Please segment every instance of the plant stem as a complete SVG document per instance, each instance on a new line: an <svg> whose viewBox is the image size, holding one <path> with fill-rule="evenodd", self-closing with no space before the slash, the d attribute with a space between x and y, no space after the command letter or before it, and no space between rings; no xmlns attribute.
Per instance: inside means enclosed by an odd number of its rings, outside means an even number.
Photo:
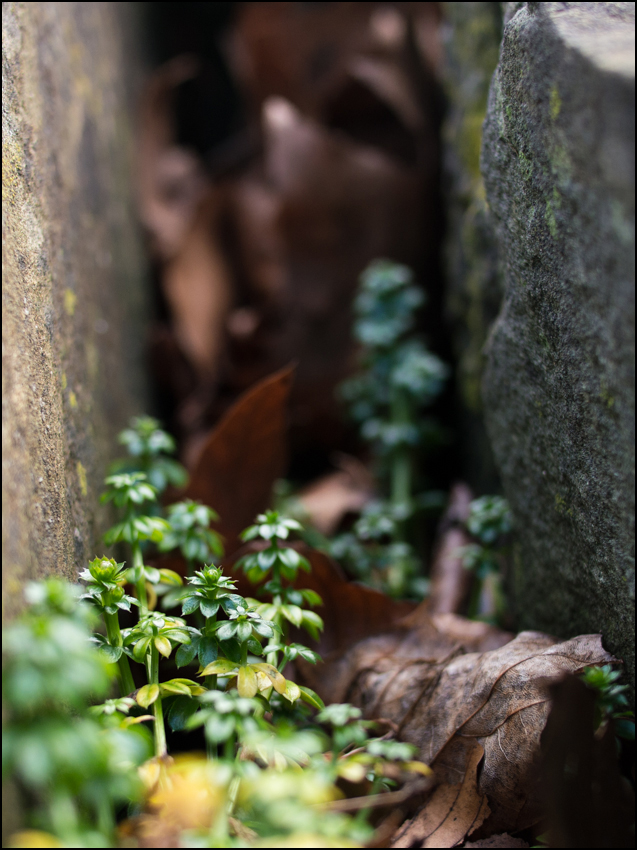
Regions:
<svg viewBox="0 0 637 850"><path fill-rule="evenodd" d="M128 658L123 652L117 663L117 672L118 682L120 689L120 695L125 696L131 693L135 690L135 686L129 664ZM110 614L104 610L104 618L106 626L108 642L113 646L121 647L123 642L117 614Z"/></svg>
<svg viewBox="0 0 637 850"><path fill-rule="evenodd" d="M391 467L391 503L394 508L400 505L408 505L412 495L412 449L407 445L402 444L396 448L392 456ZM391 406L391 422L395 425L407 425L411 422L413 412L406 392L399 388L394 388L392 393ZM404 520L395 523L394 542L404 542L406 538L406 524Z"/></svg>
<svg viewBox="0 0 637 850"><path fill-rule="evenodd" d="M161 696L158 697L153 704L153 711L155 722L155 752L157 757L164 757L167 753L166 737ZM151 642L150 670L149 683L159 685L159 654L154 642Z"/></svg>
<svg viewBox="0 0 637 850"><path fill-rule="evenodd" d="M140 604L140 617L148 613L147 599L145 577L143 573L143 557L140 543L137 541L132 543L133 565L134 569L139 567L142 572L141 579L135 583L137 597Z"/></svg>

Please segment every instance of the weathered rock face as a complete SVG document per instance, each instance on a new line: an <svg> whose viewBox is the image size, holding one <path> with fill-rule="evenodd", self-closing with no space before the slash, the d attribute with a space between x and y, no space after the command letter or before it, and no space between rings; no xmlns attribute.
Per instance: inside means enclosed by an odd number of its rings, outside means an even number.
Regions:
<svg viewBox="0 0 637 850"><path fill-rule="evenodd" d="M57 572L73 579L88 558L102 553L94 548L106 523L97 506L106 464L112 457L115 435L131 414L145 408L145 382L143 378L144 266L131 198L131 120L139 46L127 46L134 24L129 3L3 3L3 497L3 611L10 616L19 604L24 580Z"/></svg>
<svg viewBox="0 0 637 850"><path fill-rule="evenodd" d="M443 2L442 40L444 45L444 59L441 77L449 104L443 128L443 182L447 219L447 231L445 248L446 308L452 329L455 358L457 363L458 423L464 475L477 494L498 492L501 487L484 425L481 386L484 363L483 347L491 324L499 312L502 296L495 237L487 209L483 179L480 170L480 150L490 82L497 64L502 32L502 4L494 2Z"/></svg>
<svg viewBox="0 0 637 850"><path fill-rule="evenodd" d="M486 420L503 483L515 515L519 541L513 580L520 627L539 628L562 636L601 631L606 647L626 661L628 676L634 676L634 3L509 3L499 65L493 78L483 139L482 166L488 201L496 224L505 280L504 304L490 336L483 388Z"/></svg>

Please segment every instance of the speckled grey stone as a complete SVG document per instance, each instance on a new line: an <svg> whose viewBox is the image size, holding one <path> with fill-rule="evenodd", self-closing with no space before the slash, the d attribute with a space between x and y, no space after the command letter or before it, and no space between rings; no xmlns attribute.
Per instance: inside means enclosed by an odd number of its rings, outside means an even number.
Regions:
<svg viewBox="0 0 637 850"><path fill-rule="evenodd" d="M495 221L505 281L504 305L489 338L483 389L486 420L496 459L515 517L518 535L513 582L520 628L537 628L563 636L601 631L606 648L625 660L629 680L634 679L634 3L542 3L508 4L499 65L492 82L483 137L482 168L491 212Z"/></svg>
<svg viewBox="0 0 637 850"><path fill-rule="evenodd" d="M3 616L13 616L21 604L24 581L55 573L74 580L87 559L103 552L99 537L108 525L104 507L98 505L105 469L116 448L115 436L132 414L145 408L147 387L144 369L145 326L148 314L145 292L145 263L132 197L132 124L141 66L140 47L129 41L135 31L134 4L6 2L2 8L3 190L2 302L3 306L3 483L2 488Z"/></svg>

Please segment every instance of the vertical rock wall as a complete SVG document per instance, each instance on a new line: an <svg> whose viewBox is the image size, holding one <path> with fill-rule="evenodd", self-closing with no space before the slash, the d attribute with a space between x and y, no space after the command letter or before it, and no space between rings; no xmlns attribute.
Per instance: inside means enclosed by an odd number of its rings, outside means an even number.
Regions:
<svg viewBox="0 0 637 850"><path fill-rule="evenodd" d="M515 514L519 544L515 560L514 586L520 627L538 628L564 636L600 631L606 647L624 659L631 679L634 672L634 3L508 3L499 64L492 83L483 137L482 166L488 202L496 227L505 284L504 304L489 339L483 393L486 420L502 482Z"/></svg>
<svg viewBox="0 0 637 850"><path fill-rule="evenodd" d="M442 78L448 106L443 129L444 172L443 191L447 216L447 234L445 247L446 307L453 333L453 340L457 371L459 437L463 452L462 465L467 480L478 494L498 492L500 485L484 423L481 387L484 359L483 349L489 329L500 308L502 293L493 227L488 215L483 179L480 170L480 150L490 82L497 64L502 33L502 4L494 2L448 2L442 4L443 13L442 36L444 55Z"/></svg>
<svg viewBox="0 0 637 850"><path fill-rule="evenodd" d="M28 579L57 572L73 579L88 557L93 557L105 523L97 503L106 464L112 457L116 434L131 414L146 407L143 355L145 318L144 263L131 198L131 125L140 48L135 42L134 3L3 3L3 254L3 438L3 612L10 616L20 603L22 584Z"/></svg>

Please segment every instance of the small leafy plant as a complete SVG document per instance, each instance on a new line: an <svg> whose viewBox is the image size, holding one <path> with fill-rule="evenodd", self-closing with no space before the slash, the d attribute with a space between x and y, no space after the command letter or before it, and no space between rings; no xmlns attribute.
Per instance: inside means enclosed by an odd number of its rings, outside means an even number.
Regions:
<svg viewBox="0 0 637 850"><path fill-rule="evenodd" d="M502 588L503 558L507 552L506 539L512 528L512 515L507 500L499 496L484 496L471 502L466 528L476 541L462 548L463 567L473 572L475 578L467 615L471 618L478 618L497 623L501 622L506 612L506 603Z"/></svg>
<svg viewBox="0 0 637 850"><path fill-rule="evenodd" d="M150 812L132 819L130 829L140 820L149 829L179 822L184 842L199 846L249 846L259 840L352 846L371 837L364 810L354 817L315 807L340 795L335 782L365 780L367 792L389 787L400 771L427 773L429 769L386 740L369 741L359 710L348 706L325 706L318 695L288 678L287 665L299 658L316 664L320 657L306 645L289 640L289 627L300 627L317 639L324 621L311 609L323 603L315 592L297 586L300 572L311 570L311 561L288 538L303 531L300 523L273 510L259 515L242 536L252 549L236 563L271 601L244 598L219 564L204 561L222 554L221 540L209 526L216 513L189 500L170 507L165 520L157 498L160 489L148 480L153 453L143 447L169 445L146 428L141 438L139 421L124 441L147 461L146 471L120 471L108 476L105 498L124 515L105 535L106 542L130 547L132 566L105 556L94 558L80 574L84 588L53 580L26 588L32 608L5 633L6 660L3 686L8 720L3 761L5 773L15 776L33 805L32 825L47 831L21 837L22 846L116 846L116 813L124 803L150 807ZM166 721L175 734L203 727L207 757L168 757ZM180 549L190 567L204 563L183 581L177 573L147 564L145 549L153 544L165 552ZM162 668L172 658L178 668L197 664L196 678L167 678ZM161 596L165 607L181 606L181 617L154 610ZM120 695L109 692L112 675L116 676ZM100 616L104 627L90 634ZM89 708L88 701L105 700Z"/></svg>
<svg viewBox="0 0 637 850"><path fill-rule="evenodd" d="M421 598L425 589L419 571L419 560L410 539L409 524L412 517L423 508L442 505L438 494L416 495L414 473L417 453L441 439L441 430L432 419L423 417L422 412L441 392L450 373L448 367L414 333L417 310L424 304L425 296L421 288L415 285L411 271L407 267L385 260L376 260L362 273L360 290L355 302L354 336L361 344L361 367L358 374L341 385L340 392L354 420L360 423L361 435L371 446L376 458L380 477L388 482L389 499L370 504L350 535L335 539L331 553L352 569L357 577L366 579L395 596L413 595Z"/></svg>
<svg viewBox="0 0 637 850"><path fill-rule="evenodd" d="M28 584L25 593L29 608L3 632L4 669L3 674L3 778L12 775L23 791L29 825L40 832L14 836L11 846L57 846L51 832L63 846L114 847L116 807L141 798L142 786L134 768L150 755L150 741L146 730L136 724L119 722L133 705L133 701L114 702L102 713L96 715L88 709L89 700L106 695L112 674L107 659L92 648L88 637L97 615L92 608L80 601L81 587L50 577L45 582Z"/></svg>
<svg viewBox="0 0 637 850"><path fill-rule="evenodd" d="M629 710L626 692L629 686L617 683L622 673L610 665L587 667L582 673L581 678L587 686L596 692L595 715L594 721L596 730L605 725L609 720L613 720L616 737L630 741L635 741L635 730L634 713Z"/></svg>

